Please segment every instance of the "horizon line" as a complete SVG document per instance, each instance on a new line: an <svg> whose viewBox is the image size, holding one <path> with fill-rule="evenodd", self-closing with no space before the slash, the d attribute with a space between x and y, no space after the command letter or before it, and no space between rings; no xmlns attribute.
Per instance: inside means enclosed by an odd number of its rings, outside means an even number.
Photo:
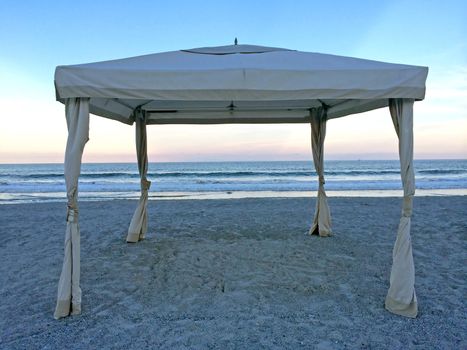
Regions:
<svg viewBox="0 0 467 350"><path fill-rule="evenodd" d="M302 160L224 160L208 160L186 161L149 161L148 164L154 163L158 164L167 163L236 163L240 162L245 163L270 162L312 162L313 164L313 159L306 159ZM370 159L359 158L355 159L325 159L324 162L343 161L399 161L399 158L383 159ZM64 162L28 162L10 163L6 163L0 162L0 165L47 165L64 164ZM467 158L413 158L414 161L444 161L452 160L463 161L467 161ZM124 161L122 162L94 162L96 161L83 162L80 164L137 164L137 159L133 162Z"/></svg>

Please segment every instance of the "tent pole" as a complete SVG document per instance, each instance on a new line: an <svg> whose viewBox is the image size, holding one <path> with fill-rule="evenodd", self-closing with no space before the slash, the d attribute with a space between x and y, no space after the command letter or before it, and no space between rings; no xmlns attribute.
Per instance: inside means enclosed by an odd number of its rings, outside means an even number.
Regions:
<svg viewBox="0 0 467 350"><path fill-rule="evenodd" d="M65 100L66 114L66 118L68 130L68 137L65 154L64 171L67 193L67 209L64 257L61 274L58 286L58 292L57 301L54 318L58 319L69 315L79 314L81 310L80 265L80 232L78 222L78 180L80 173L83 150L89 138L89 98L70 98Z"/></svg>
<svg viewBox="0 0 467 350"><path fill-rule="evenodd" d="M316 234L322 237L330 236L332 234L331 225L331 219L330 210L327 202L327 198L324 187L325 182L324 177L324 142L326 131L327 108L323 106L318 108L313 108L310 110L311 124L311 135L313 158L314 166L319 178L319 185L314 218L312 226L309 232L310 235Z"/></svg>
<svg viewBox="0 0 467 350"><path fill-rule="evenodd" d="M148 162L147 149L147 138L146 125L147 113L140 108L137 108L134 113L136 124L136 147L138 163L138 168L140 176L140 182L141 192L140 199L129 226L128 232L126 240L129 243L135 243L143 239L147 231L147 211L148 193L151 183L151 182L147 180Z"/></svg>
<svg viewBox="0 0 467 350"><path fill-rule="evenodd" d="M404 192L402 213L397 233L397 236L393 251L393 261L390 278L390 287L386 299L385 306L388 311L400 315L413 318L417 316L418 308L414 285L415 281L415 273L410 233L413 202L413 198L415 191L415 181L413 163L413 99L389 99L389 107L394 126L399 139L399 152L401 171L401 176Z"/></svg>

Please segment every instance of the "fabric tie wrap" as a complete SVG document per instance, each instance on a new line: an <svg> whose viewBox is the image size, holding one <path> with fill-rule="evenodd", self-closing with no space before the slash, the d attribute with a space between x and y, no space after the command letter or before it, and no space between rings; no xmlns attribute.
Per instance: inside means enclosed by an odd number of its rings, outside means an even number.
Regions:
<svg viewBox="0 0 467 350"><path fill-rule="evenodd" d="M409 196L404 196L403 201L402 212L402 216L407 217L411 217L412 215L413 199L413 195L407 195Z"/></svg>
<svg viewBox="0 0 467 350"><path fill-rule="evenodd" d="M141 184L141 190L147 193L149 190L151 185L151 181L150 181L146 179L141 179L140 186Z"/></svg>

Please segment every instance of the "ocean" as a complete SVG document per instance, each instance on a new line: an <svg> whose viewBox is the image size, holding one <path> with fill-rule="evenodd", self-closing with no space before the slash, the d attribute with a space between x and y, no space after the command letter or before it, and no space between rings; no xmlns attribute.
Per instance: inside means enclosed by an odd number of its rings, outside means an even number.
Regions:
<svg viewBox="0 0 467 350"><path fill-rule="evenodd" d="M311 161L265 161L261 162L199 162L149 163L148 179L153 182L150 191L150 199L182 199L314 196L317 189L317 177ZM354 161L325 161L326 192L331 196L401 196L402 190L398 160L356 160ZM63 173L63 164L0 164L0 204L15 203L65 201L65 183ZM139 195L139 177L136 163L83 163L79 186L80 200L138 199ZM467 160L414 160L416 179L417 195L467 195Z"/></svg>

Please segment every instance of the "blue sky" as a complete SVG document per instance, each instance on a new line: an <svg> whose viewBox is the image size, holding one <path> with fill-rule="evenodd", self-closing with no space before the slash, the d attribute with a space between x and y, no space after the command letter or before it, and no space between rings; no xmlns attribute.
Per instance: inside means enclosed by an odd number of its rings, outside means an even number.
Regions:
<svg viewBox="0 0 467 350"><path fill-rule="evenodd" d="M0 5L0 117L4 126L0 131L0 162L62 161L66 133L62 106L54 100L53 74L56 65L83 63L186 48L232 44L235 37L242 43L282 47L306 51L329 53L399 63L429 66L426 101L417 103L415 110L415 157L422 158L467 158L467 1L234 1L15 1L3 0ZM157 127L149 133L149 151L153 160L305 159L309 158L309 129L301 125L263 126L223 126L175 126ZM397 158L397 145L387 109L329 122L326 149L329 158ZM91 142L86 146L85 161L131 161L134 157L134 133L131 128L94 117L91 121ZM359 120L367 126L361 132L354 125ZM207 138L216 139L216 147L203 141ZM242 150L246 147L256 150L246 156Z"/></svg>

